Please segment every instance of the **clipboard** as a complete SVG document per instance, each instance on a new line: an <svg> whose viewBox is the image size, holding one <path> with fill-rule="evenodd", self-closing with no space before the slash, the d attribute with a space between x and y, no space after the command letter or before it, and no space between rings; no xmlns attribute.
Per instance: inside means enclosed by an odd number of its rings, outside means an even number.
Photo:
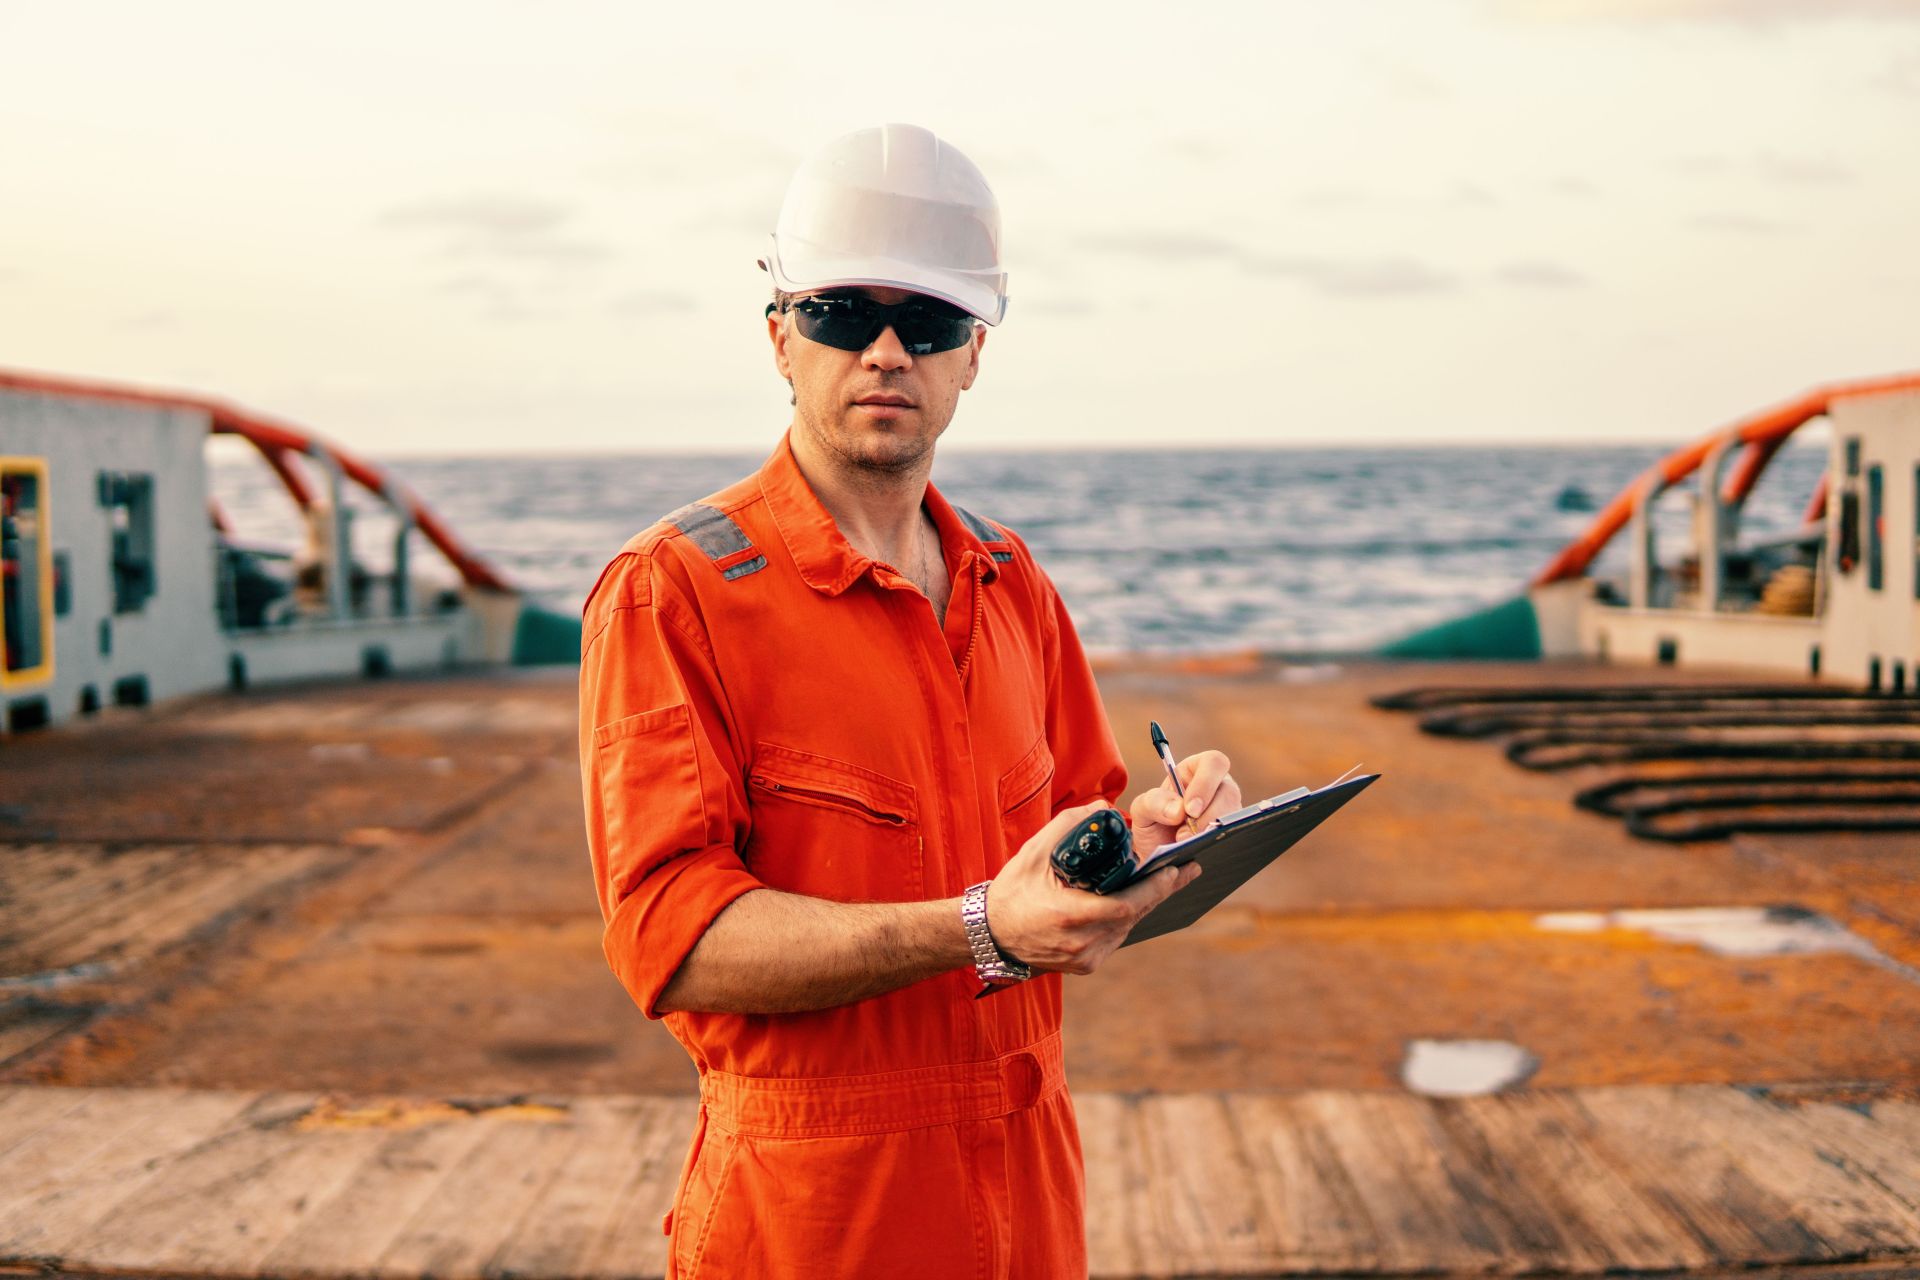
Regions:
<svg viewBox="0 0 1920 1280"><path fill-rule="evenodd" d="M1128 885L1168 867L1199 861L1205 873L1154 909L1135 926L1121 946L1128 946L1188 927L1218 905L1382 775L1376 773L1343 779L1314 791L1303 787L1250 805L1222 817L1195 836L1165 845L1128 880Z"/></svg>

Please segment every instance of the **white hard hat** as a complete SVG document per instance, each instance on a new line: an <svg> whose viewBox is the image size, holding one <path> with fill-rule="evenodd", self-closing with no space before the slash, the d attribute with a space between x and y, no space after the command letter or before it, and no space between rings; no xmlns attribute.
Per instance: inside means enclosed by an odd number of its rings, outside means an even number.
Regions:
<svg viewBox="0 0 1920 1280"><path fill-rule="evenodd" d="M946 300L993 326L1001 322L1006 308L1006 276L999 257L1000 223L997 201L979 169L962 153L925 129L907 124L889 124L842 135L801 165L786 192L769 254L761 263L781 291L798 292L845 285L893 286Z"/></svg>

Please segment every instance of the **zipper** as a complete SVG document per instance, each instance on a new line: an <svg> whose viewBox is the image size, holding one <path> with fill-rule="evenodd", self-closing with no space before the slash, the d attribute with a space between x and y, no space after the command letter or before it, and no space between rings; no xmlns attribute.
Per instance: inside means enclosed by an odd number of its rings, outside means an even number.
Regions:
<svg viewBox="0 0 1920 1280"><path fill-rule="evenodd" d="M894 826L906 826L905 816L877 808L853 797L834 792L795 786L756 774L751 778L754 784L772 792L799 800L847 810L881 823Z"/></svg>
<svg viewBox="0 0 1920 1280"><path fill-rule="evenodd" d="M976 554L971 560L973 583L973 616L967 645L963 653L957 672L959 680L964 683L976 645L984 614L981 564Z"/></svg>

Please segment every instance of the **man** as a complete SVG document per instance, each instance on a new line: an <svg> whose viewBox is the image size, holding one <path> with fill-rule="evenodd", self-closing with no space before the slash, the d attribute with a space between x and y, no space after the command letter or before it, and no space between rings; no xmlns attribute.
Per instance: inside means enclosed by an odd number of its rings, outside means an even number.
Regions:
<svg viewBox="0 0 1920 1280"><path fill-rule="evenodd" d="M1183 867L1106 898L1065 887L1052 876L1047 857L1064 832L1118 795L1126 777L1073 626L1055 590L1015 534L949 504L928 481L936 442L977 374L986 331L1005 311L997 205L976 167L926 130L896 124L839 138L797 173L765 264L777 285L767 332L796 409L786 437L758 473L639 534L607 568L584 609L581 740L588 831L610 965L648 1017L664 1017L701 1072L701 1117L667 1224L671 1276L1055 1277L1086 1274L1081 1152L1060 1062L1061 973L1091 973L1144 914L1199 873ZM1185 804L1166 783L1133 799L1130 817L1140 853L1241 804L1225 756L1209 751L1182 762Z"/></svg>

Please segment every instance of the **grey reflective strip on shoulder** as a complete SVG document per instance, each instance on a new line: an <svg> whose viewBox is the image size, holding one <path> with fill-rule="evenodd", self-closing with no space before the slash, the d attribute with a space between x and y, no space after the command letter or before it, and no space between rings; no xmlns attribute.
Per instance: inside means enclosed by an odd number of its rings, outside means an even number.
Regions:
<svg viewBox="0 0 1920 1280"><path fill-rule="evenodd" d="M696 503L681 508L666 516L663 522L678 529L712 560L718 561L753 549L753 545L735 522L716 508ZM723 570L723 577L730 580L756 572L768 564L764 555L752 558Z"/></svg>
<svg viewBox="0 0 1920 1280"><path fill-rule="evenodd" d="M953 509L955 513L970 530L985 543L1006 544L1007 538L1002 532L980 517L961 507L955 505ZM1013 552L1009 550L991 550L994 561L1003 563L1011 561L1014 557Z"/></svg>

